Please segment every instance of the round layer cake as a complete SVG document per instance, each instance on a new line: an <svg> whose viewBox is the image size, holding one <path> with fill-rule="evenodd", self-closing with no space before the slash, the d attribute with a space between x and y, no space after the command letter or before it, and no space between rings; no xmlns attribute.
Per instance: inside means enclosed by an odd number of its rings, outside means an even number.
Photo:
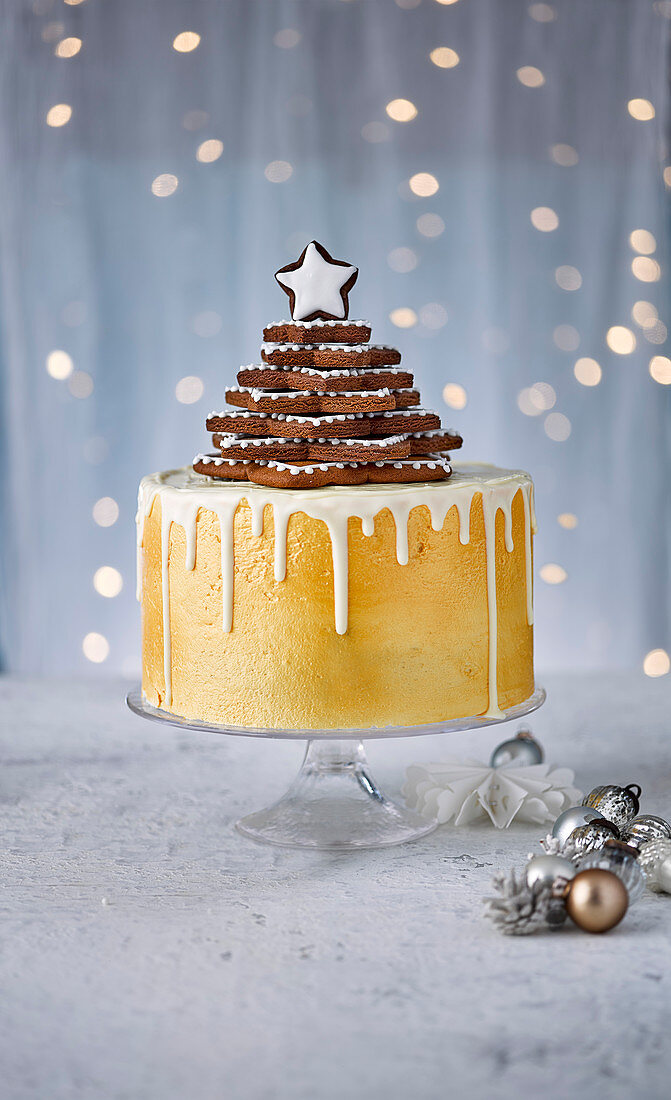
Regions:
<svg viewBox="0 0 671 1100"><path fill-rule="evenodd" d="M533 695L532 535L535 529L532 482L528 474L489 466L456 464L451 479L432 483L335 486L309 490L275 489L238 482L217 482L188 468L145 477L140 485L138 516L138 584L143 626L143 692L148 703L178 716L234 726L277 729L322 730L421 725L477 715L493 717Z"/></svg>

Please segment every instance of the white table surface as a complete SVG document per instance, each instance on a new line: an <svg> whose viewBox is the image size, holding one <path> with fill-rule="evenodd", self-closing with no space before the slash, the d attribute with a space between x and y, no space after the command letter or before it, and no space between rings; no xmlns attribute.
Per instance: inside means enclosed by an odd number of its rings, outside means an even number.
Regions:
<svg viewBox="0 0 671 1100"><path fill-rule="evenodd" d="M355 854L312 853L257 845L233 832L232 821L280 795L299 766L301 745L184 732L140 720L125 709L123 683L101 680L41 683L5 679L0 681L2 871L0 983L0 1092L5 1100L98 1100L348 1100L361 1097L464 1098L668 1098L671 1092L671 897L646 893L617 930L598 938L569 927L558 933L518 939L502 937L482 918L481 905L493 869L522 864L542 831L535 827L442 829L412 845ZM548 703L531 721L551 761L575 768L582 789L607 781L641 783L643 810L671 815L671 676L654 681L639 674L547 676ZM398 793L406 763L457 754L485 757L512 726L449 737L368 743L373 773L390 794Z"/></svg>

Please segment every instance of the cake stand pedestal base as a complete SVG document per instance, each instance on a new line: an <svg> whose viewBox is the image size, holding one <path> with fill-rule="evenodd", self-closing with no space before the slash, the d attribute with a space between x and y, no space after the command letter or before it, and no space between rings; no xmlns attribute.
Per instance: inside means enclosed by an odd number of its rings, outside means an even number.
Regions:
<svg viewBox="0 0 671 1100"><path fill-rule="evenodd" d="M326 739L308 741L302 768L284 796L269 807L247 816L237 823L237 830L256 841L300 848L343 850L391 846L425 836L436 828L436 823L398 805L382 793L371 775L362 742Z"/></svg>
<svg viewBox="0 0 671 1100"><path fill-rule="evenodd" d="M230 726L181 717L155 707L145 699L140 688L128 692L127 703L132 711L144 718L187 731L307 741L307 749L301 770L283 797L269 807L247 816L237 823L237 829L246 836L261 842L306 849L343 850L384 847L415 840L432 832L436 824L393 802L380 791L369 770L361 740L430 735L463 731L497 724L527 715L542 705L546 692L537 686L534 693L526 700L492 718L479 715L416 726L376 727L327 731Z"/></svg>

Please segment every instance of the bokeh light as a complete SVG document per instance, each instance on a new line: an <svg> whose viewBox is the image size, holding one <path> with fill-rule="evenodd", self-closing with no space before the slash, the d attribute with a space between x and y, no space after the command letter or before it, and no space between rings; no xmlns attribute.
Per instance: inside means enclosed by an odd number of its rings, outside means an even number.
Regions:
<svg viewBox="0 0 671 1100"><path fill-rule="evenodd" d="M92 510L92 515L95 523L99 526L104 528L109 527L115 524L119 515L119 506L114 498L107 496L98 499L95 503Z"/></svg>
<svg viewBox="0 0 671 1100"><path fill-rule="evenodd" d="M200 35L193 31L185 31L178 34L174 39L172 45L174 50L181 53L191 52L197 48L200 43L201 39Z"/></svg>
<svg viewBox="0 0 671 1100"><path fill-rule="evenodd" d="M273 42L275 46L284 49L290 49L298 45L301 40L301 34L297 29L291 28L288 28L277 31L273 37Z"/></svg>
<svg viewBox="0 0 671 1100"><path fill-rule="evenodd" d="M533 209L530 214L530 219L533 227L542 232L550 232L556 230L559 224L559 219L557 214L552 208L541 206Z"/></svg>
<svg viewBox="0 0 671 1100"><path fill-rule="evenodd" d="M363 126L361 130L361 135L367 142L375 144L384 142L389 140L391 136L390 128L385 123L378 121L371 121Z"/></svg>
<svg viewBox="0 0 671 1100"><path fill-rule="evenodd" d="M68 383L68 388L73 397L80 399L86 399L92 395L94 388L94 383L92 377L86 371L75 371L69 376Z"/></svg>
<svg viewBox="0 0 671 1100"><path fill-rule="evenodd" d="M553 341L556 347L564 351L576 351L580 344L580 335L573 325L566 324L562 324L555 327L553 334Z"/></svg>
<svg viewBox="0 0 671 1100"><path fill-rule="evenodd" d="M416 223L418 231L424 236L428 238L434 238L439 236L445 231L445 222L438 214L430 213L426 213L419 216Z"/></svg>
<svg viewBox="0 0 671 1100"><path fill-rule="evenodd" d="M41 40L47 43L55 42L63 36L65 29L64 23L58 21L53 21L45 24L42 28L40 34Z"/></svg>
<svg viewBox="0 0 671 1100"><path fill-rule="evenodd" d="M574 375L578 382L587 387L594 387L600 383L602 376L602 370L600 364L592 358L588 357L582 357L577 360L574 366Z"/></svg>
<svg viewBox="0 0 671 1100"><path fill-rule="evenodd" d="M82 39L75 37L67 37L58 42L54 51L55 55L60 58L70 58L76 56L82 48Z"/></svg>
<svg viewBox="0 0 671 1100"><path fill-rule="evenodd" d="M109 655L110 649L109 644L104 635L96 632L90 632L84 638L82 644L82 649L85 657L90 661L94 663L101 663L105 661Z"/></svg>
<svg viewBox="0 0 671 1100"><path fill-rule="evenodd" d="M53 128L59 128L67 124L70 120L72 116L72 108L69 104L59 103L51 107L48 111L46 117L46 121L47 125Z"/></svg>
<svg viewBox="0 0 671 1100"><path fill-rule="evenodd" d="M460 59L458 54L455 50L448 47L437 47L430 52L430 59L437 67L445 69L456 67L459 63Z"/></svg>
<svg viewBox="0 0 671 1100"><path fill-rule="evenodd" d="M439 183L435 176L427 172L420 172L412 176L409 181L409 186L412 193L420 197L429 197L435 194L439 189Z"/></svg>
<svg viewBox="0 0 671 1100"><path fill-rule="evenodd" d="M630 99L627 105L629 113L634 119L646 121L653 119L655 116L655 108L649 100L641 98Z"/></svg>
<svg viewBox="0 0 671 1100"><path fill-rule="evenodd" d="M46 362L46 367L47 371L51 377L57 380L63 380L69 377L73 373L74 367L73 361L71 357L67 352L58 349L50 352L47 357Z"/></svg>
<svg viewBox="0 0 671 1100"><path fill-rule="evenodd" d="M467 403L467 393L464 387L457 383L449 383L444 386L442 395L445 403L448 407L456 410L460 410L464 409Z"/></svg>
<svg viewBox="0 0 671 1100"><path fill-rule="evenodd" d="M630 245L632 249L640 253L647 255L654 253L656 249L657 245L655 237L650 231L643 229L638 229L631 232L629 239Z"/></svg>
<svg viewBox="0 0 671 1100"><path fill-rule="evenodd" d="M671 360L667 357L658 355L653 357L650 361L649 366L649 372L652 378L661 385L667 385L671 384Z"/></svg>
<svg viewBox="0 0 671 1100"><path fill-rule="evenodd" d="M539 574L542 580L549 585L557 585L565 582L567 578L567 574L563 567L556 563L547 563L540 567Z"/></svg>
<svg viewBox="0 0 671 1100"><path fill-rule="evenodd" d="M172 195L177 189L179 183L178 179L175 175L168 173L164 173L154 178L151 185L151 191L157 197L166 197Z"/></svg>
<svg viewBox="0 0 671 1100"><path fill-rule="evenodd" d="M541 87L545 82L544 74L537 68L533 66L524 66L517 69L516 75L520 83L526 87L531 88Z"/></svg>
<svg viewBox="0 0 671 1100"><path fill-rule="evenodd" d="M563 529L572 530L578 526L578 519L576 515L567 511L566 513L560 513L557 517L557 522Z"/></svg>
<svg viewBox="0 0 671 1100"><path fill-rule="evenodd" d="M415 269L418 263L418 258L416 253L411 249L407 247L399 247L390 251L387 258L388 266L397 273L407 273Z"/></svg>
<svg viewBox="0 0 671 1100"><path fill-rule="evenodd" d="M385 109L388 116L393 120L397 122L409 122L416 118L418 113L416 106L410 100L403 98L398 98L388 102Z"/></svg>
<svg viewBox="0 0 671 1100"><path fill-rule="evenodd" d="M448 314L444 307L439 303L432 302L426 304L420 308L419 314L419 318L422 324L427 328L433 330L438 330L446 324L448 319Z"/></svg>
<svg viewBox="0 0 671 1100"><path fill-rule="evenodd" d="M410 328L416 325L418 321L417 313L411 308L407 307L398 307L390 312L389 317L393 324L400 328Z"/></svg>
<svg viewBox="0 0 671 1100"><path fill-rule="evenodd" d="M528 9L528 13L533 20L542 23L548 23L553 21L558 17L555 10L549 3L532 3Z"/></svg>
<svg viewBox="0 0 671 1100"><path fill-rule="evenodd" d="M269 182L278 183L286 182L293 175L293 167L289 162L282 160L276 160L269 163L264 170L264 175Z"/></svg>
<svg viewBox="0 0 671 1100"><path fill-rule="evenodd" d="M617 354L622 355L632 354L636 347L636 338L633 332L628 328L624 326L613 326L607 330L606 341L610 349Z"/></svg>
<svg viewBox="0 0 671 1100"><path fill-rule="evenodd" d="M102 566L97 569L94 575L93 582L93 586L97 593L107 598L114 598L120 593L123 587L123 579L121 574L116 568L109 566Z"/></svg>
<svg viewBox="0 0 671 1100"><path fill-rule="evenodd" d="M668 654L665 650L660 648L650 651L645 657L643 663L643 670L646 675L653 678L659 677L668 674L671 668L671 660Z"/></svg>
<svg viewBox="0 0 671 1100"><path fill-rule="evenodd" d="M646 341L656 345L660 345L666 342L668 334L667 326L659 320L645 326L643 334Z"/></svg>
<svg viewBox="0 0 671 1100"><path fill-rule="evenodd" d="M641 281L646 282L654 282L660 280L661 271L660 266L656 260L650 257L638 255L632 261L631 266L634 276Z"/></svg>
<svg viewBox="0 0 671 1100"><path fill-rule="evenodd" d="M204 390L204 385L202 379L196 376L184 376L177 384L175 388L175 394L178 401L183 404L192 404L198 401L202 397Z"/></svg>
<svg viewBox="0 0 671 1100"><path fill-rule="evenodd" d="M632 318L640 327L645 328L655 324L658 319L658 313L656 307L650 302L643 300L639 300L635 302L631 312Z"/></svg>
<svg viewBox="0 0 671 1100"><path fill-rule="evenodd" d="M578 154L574 147L568 144L562 143L558 143L551 146L550 153L552 160L558 165L564 167L572 167L578 164L579 160Z"/></svg>
<svg viewBox="0 0 671 1100"><path fill-rule="evenodd" d="M544 431L551 440L558 442L563 442L570 436L572 428L569 418L560 412L552 412L545 418L544 425Z"/></svg>
<svg viewBox="0 0 671 1100"><path fill-rule="evenodd" d="M224 145L222 141L218 139L208 139L201 143L198 147L196 154L196 159L202 163L211 163L217 160L222 154L224 149Z"/></svg>
<svg viewBox="0 0 671 1100"><path fill-rule="evenodd" d="M580 272L575 267L568 265L561 265L555 271L555 281L560 288L566 291L574 291L579 289L582 285L582 277Z"/></svg>

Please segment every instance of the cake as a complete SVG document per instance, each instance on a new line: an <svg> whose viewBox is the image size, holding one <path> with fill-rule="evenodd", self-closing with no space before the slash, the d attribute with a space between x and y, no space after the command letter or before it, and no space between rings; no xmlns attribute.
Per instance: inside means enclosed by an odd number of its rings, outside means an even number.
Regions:
<svg viewBox="0 0 671 1100"><path fill-rule="evenodd" d="M265 327L260 363L242 368L226 396L230 407L207 416L215 450L197 455L192 466L144 477L140 485L137 521L139 598L142 610L144 699L155 708L187 719L234 727L319 731L419 726L475 716L496 719L534 694L532 569L533 485L528 474L481 464L452 464L448 453L460 449L462 438L422 404L398 350L370 343L370 324L348 319L348 298L358 271L311 241L297 261L275 274L290 299L291 318Z"/></svg>

